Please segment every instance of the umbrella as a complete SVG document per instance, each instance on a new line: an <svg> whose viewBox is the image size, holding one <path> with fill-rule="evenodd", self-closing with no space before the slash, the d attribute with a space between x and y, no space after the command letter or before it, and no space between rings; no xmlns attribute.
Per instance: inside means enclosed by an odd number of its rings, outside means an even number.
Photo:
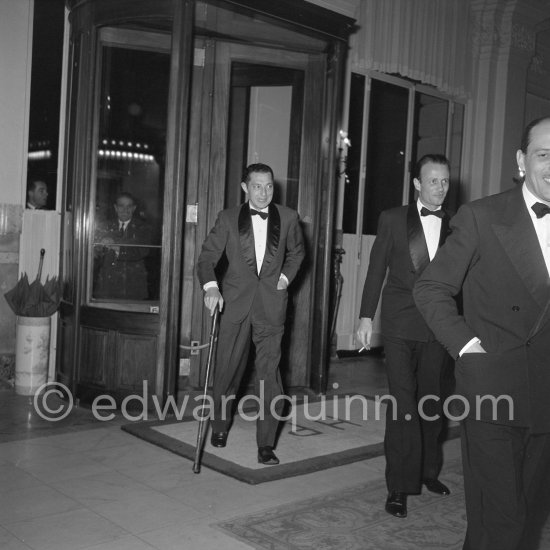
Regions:
<svg viewBox="0 0 550 550"><path fill-rule="evenodd" d="M62 284L57 277L47 277L45 284L41 284L41 276L45 250L41 248L40 255L40 260L38 272L36 279L30 284L26 272L22 275L15 287L4 295L7 302L16 315L27 317L47 317L52 315L58 308L62 294Z"/></svg>

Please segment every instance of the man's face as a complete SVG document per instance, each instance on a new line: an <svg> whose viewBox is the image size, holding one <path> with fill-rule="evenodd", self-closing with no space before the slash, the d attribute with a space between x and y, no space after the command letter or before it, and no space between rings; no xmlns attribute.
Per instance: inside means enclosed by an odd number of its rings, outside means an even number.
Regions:
<svg viewBox="0 0 550 550"><path fill-rule="evenodd" d="M117 214L119 221L125 222L131 219L135 210L136 206L132 200L128 197L119 197L114 205L115 210Z"/></svg>
<svg viewBox="0 0 550 550"><path fill-rule="evenodd" d="M449 188L449 171L446 165L429 162L422 166L419 177L414 179L414 185L419 193L419 198L423 205L429 209L434 210L441 206L445 198Z"/></svg>
<svg viewBox="0 0 550 550"><path fill-rule="evenodd" d="M269 205L273 198L274 186L272 177L270 173L258 172L252 172L250 175L248 184L244 182L241 183L242 188L247 194L251 207L258 210L264 209Z"/></svg>
<svg viewBox="0 0 550 550"><path fill-rule="evenodd" d="M525 172L525 183L530 192L541 200L550 203L550 120L545 120L531 129L531 138L525 154L519 149L516 156L519 168Z"/></svg>
<svg viewBox="0 0 550 550"><path fill-rule="evenodd" d="M47 187L46 183L39 181L41 182L35 182L34 186L34 190L29 191L29 202L36 208L41 208L45 207L47 201L48 193Z"/></svg>

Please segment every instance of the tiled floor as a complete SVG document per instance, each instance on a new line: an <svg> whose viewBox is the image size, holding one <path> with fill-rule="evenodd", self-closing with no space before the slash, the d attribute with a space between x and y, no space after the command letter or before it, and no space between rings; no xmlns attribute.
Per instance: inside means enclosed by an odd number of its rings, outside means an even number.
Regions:
<svg viewBox="0 0 550 550"><path fill-rule="evenodd" d="M205 468L197 475L192 472L191 462L140 440L120 430L121 419L102 423L95 420L89 409L77 408L64 420L53 422L43 420L36 414L32 399L15 395L11 389L0 389L0 549L5 550L176 550L237 550L251 547L228 536L212 525L223 520L310 497L370 480L383 478L384 458L380 457L303 476L255 485L248 485ZM335 360L331 368L329 387L339 393L353 392L376 395L385 393L384 366L378 360ZM459 455L458 441L454 440L445 444L445 456L449 459Z"/></svg>

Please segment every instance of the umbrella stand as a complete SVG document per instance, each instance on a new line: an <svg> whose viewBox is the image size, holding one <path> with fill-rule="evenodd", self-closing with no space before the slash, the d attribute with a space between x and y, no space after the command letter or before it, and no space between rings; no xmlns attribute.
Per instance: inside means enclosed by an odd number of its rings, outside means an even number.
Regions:
<svg viewBox="0 0 550 550"><path fill-rule="evenodd" d="M50 342L51 317L31 317L17 316L16 338L15 381L15 392L20 395L32 396L47 382L48 375Z"/></svg>
<svg viewBox="0 0 550 550"><path fill-rule="evenodd" d="M45 250L41 248L38 272L35 280L29 284L27 273L23 274L14 288L5 294L6 300L17 316L16 327L15 392L21 395L34 395L47 380L48 373L51 320L51 316L57 309L60 302L63 287L56 277L48 278L45 285L41 284L41 279Z"/></svg>

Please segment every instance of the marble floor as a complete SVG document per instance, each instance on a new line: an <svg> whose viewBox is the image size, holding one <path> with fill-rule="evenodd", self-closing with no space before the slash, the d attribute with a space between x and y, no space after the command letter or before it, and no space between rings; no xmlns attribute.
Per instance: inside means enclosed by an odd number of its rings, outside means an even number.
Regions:
<svg viewBox="0 0 550 550"><path fill-rule="evenodd" d="M243 550L252 547L229 536L214 526L221 521L316 496L338 489L373 480L383 479L385 463L382 456L302 476L254 485L248 485L203 467L200 474L193 474L190 461L133 437L119 429L124 420L118 417L102 422L95 419L90 408L76 407L65 419L54 422L40 418L32 398L16 395L9 387L0 388L0 549L5 550L197 550ZM386 391L383 360L379 358L333 360L329 378L330 392L381 395ZM444 449L446 460L460 456L457 439L446 442ZM414 514L413 504L409 503L409 513Z"/></svg>

